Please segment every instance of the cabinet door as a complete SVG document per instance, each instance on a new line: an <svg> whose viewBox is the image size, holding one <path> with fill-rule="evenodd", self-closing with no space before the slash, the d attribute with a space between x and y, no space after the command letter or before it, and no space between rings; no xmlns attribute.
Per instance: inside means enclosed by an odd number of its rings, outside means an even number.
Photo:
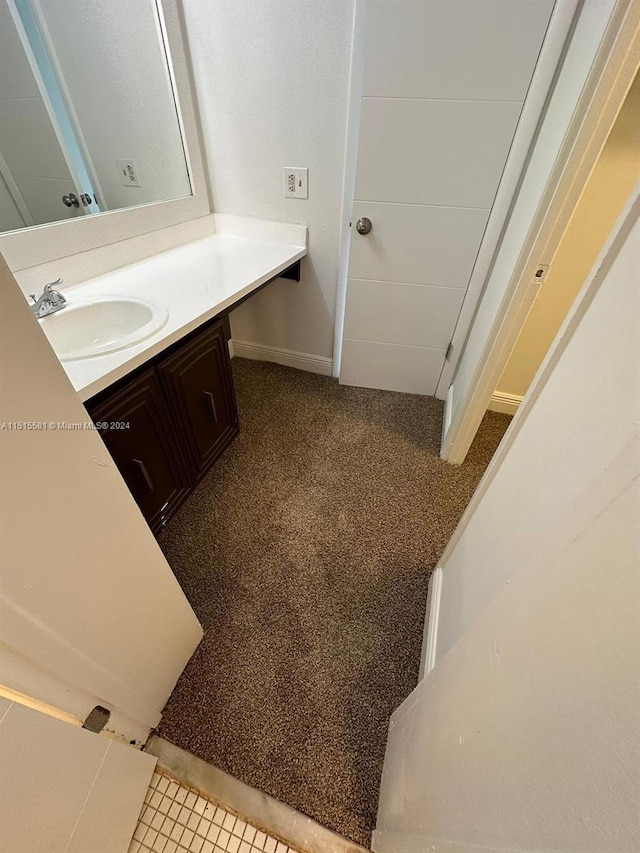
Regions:
<svg viewBox="0 0 640 853"><path fill-rule="evenodd" d="M184 442L185 454L189 459L194 477L199 480L238 433L238 419L228 349L222 321L217 321L159 364L159 370L174 413L175 421Z"/></svg>
<svg viewBox="0 0 640 853"><path fill-rule="evenodd" d="M92 421L106 425L100 431L105 444L151 529L156 533L190 491L189 478L182 460L169 414L156 372L151 369L89 411Z"/></svg>

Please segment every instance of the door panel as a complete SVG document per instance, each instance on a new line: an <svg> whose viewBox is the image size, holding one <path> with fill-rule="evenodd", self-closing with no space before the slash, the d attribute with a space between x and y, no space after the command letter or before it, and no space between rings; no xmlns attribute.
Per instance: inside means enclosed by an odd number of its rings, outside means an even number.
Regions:
<svg viewBox="0 0 640 853"><path fill-rule="evenodd" d="M364 95L371 96L519 101L524 99L555 0L490 0L405 0L401 5L395 0L375 0L370 2L366 36L367 47Z"/></svg>
<svg viewBox="0 0 640 853"><path fill-rule="evenodd" d="M364 16L364 64L346 301L340 379L342 383L434 394L464 296L474 268L554 4L553 0L413 0L377 0L368 4ZM401 288L363 292L362 280L458 289L454 299L410 295ZM374 224L367 236L356 232L357 220L367 217Z"/></svg>
<svg viewBox="0 0 640 853"><path fill-rule="evenodd" d="M359 199L374 199L414 204L425 203L457 207L491 208L522 105L510 102L423 100L364 98L362 106L360 140L355 196ZM392 168L379 168L383 162L388 162Z"/></svg>
<svg viewBox="0 0 640 853"><path fill-rule="evenodd" d="M432 394L439 375L445 351L441 350L376 342L345 339L343 351L343 364L340 380L343 384L426 395Z"/></svg>
<svg viewBox="0 0 640 853"><path fill-rule="evenodd" d="M350 280L346 307L345 326L345 337L362 341L374 341L419 346L427 339L431 341L434 348L446 349L452 328L461 306L464 293L462 289L446 288L363 280Z"/></svg>
<svg viewBox="0 0 640 853"><path fill-rule="evenodd" d="M42 98L36 97L10 99L2 97L2 89L0 85L0 153L4 159L3 168L17 188L22 203L26 204L33 224L43 224L55 219L65 219L83 215L84 210L81 204L78 208L65 206L62 200L63 195L78 192Z"/></svg>
<svg viewBox="0 0 640 853"><path fill-rule="evenodd" d="M23 176L19 176L14 178L23 200L37 225L85 215L86 211L83 205L67 207L62 201L62 197L77 191L72 180L54 180Z"/></svg>
<svg viewBox="0 0 640 853"><path fill-rule="evenodd" d="M352 237L349 272L349 278L391 281L459 288L466 287L488 217L488 211L482 210L365 202L358 201L354 204L353 222L366 215L374 224L371 233L365 236L355 233Z"/></svg>
<svg viewBox="0 0 640 853"><path fill-rule="evenodd" d="M2 152L14 175L39 177L44 179L68 181L71 192L75 188L72 182L68 166L43 100L38 97L24 99L8 99L0 98L0 117Z"/></svg>

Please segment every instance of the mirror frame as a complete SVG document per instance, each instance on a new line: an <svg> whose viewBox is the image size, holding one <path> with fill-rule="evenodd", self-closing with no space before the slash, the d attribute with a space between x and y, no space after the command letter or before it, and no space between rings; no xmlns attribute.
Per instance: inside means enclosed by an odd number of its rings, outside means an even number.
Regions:
<svg viewBox="0 0 640 853"><path fill-rule="evenodd" d="M188 171L192 187L192 196L149 203L59 222L43 224L0 234L0 250L11 270L15 272L140 235L209 215L211 211L192 86L185 27L179 0L154 0L169 58L169 70L177 104L177 114L184 145Z"/></svg>

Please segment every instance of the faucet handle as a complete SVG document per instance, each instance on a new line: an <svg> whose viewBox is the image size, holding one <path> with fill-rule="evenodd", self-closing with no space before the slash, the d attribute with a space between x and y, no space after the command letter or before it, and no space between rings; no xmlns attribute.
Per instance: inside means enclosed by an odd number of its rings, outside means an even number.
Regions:
<svg viewBox="0 0 640 853"><path fill-rule="evenodd" d="M49 293L56 287L62 284L63 280L62 278L55 279L55 281L45 284L44 288L44 292Z"/></svg>

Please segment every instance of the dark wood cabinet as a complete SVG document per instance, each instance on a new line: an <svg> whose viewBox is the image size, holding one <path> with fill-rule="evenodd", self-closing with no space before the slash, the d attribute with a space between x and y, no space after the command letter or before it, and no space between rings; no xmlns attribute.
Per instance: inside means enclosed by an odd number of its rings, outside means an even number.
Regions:
<svg viewBox="0 0 640 853"><path fill-rule="evenodd" d="M227 366L229 361L227 340L221 323L210 327L161 362L158 366L191 471L196 481L200 479L238 433L238 422L232 378Z"/></svg>
<svg viewBox="0 0 640 853"><path fill-rule="evenodd" d="M239 432L236 404L224 320L217 320L209 323L152 360L142 368L87 403L86 407L93 421L100 426L100 434L132 494L152 530L157 533Z"/></svg>
<svg viewBox="0 0 640 853"><path fill-rule="evenodd" d="M179 450L173 425L167 411L164 395L156 371L149 369L90 411L93 422L100 425L100 434L133 496L152 529L158 530L191 490L190 480Z"/></svg>

